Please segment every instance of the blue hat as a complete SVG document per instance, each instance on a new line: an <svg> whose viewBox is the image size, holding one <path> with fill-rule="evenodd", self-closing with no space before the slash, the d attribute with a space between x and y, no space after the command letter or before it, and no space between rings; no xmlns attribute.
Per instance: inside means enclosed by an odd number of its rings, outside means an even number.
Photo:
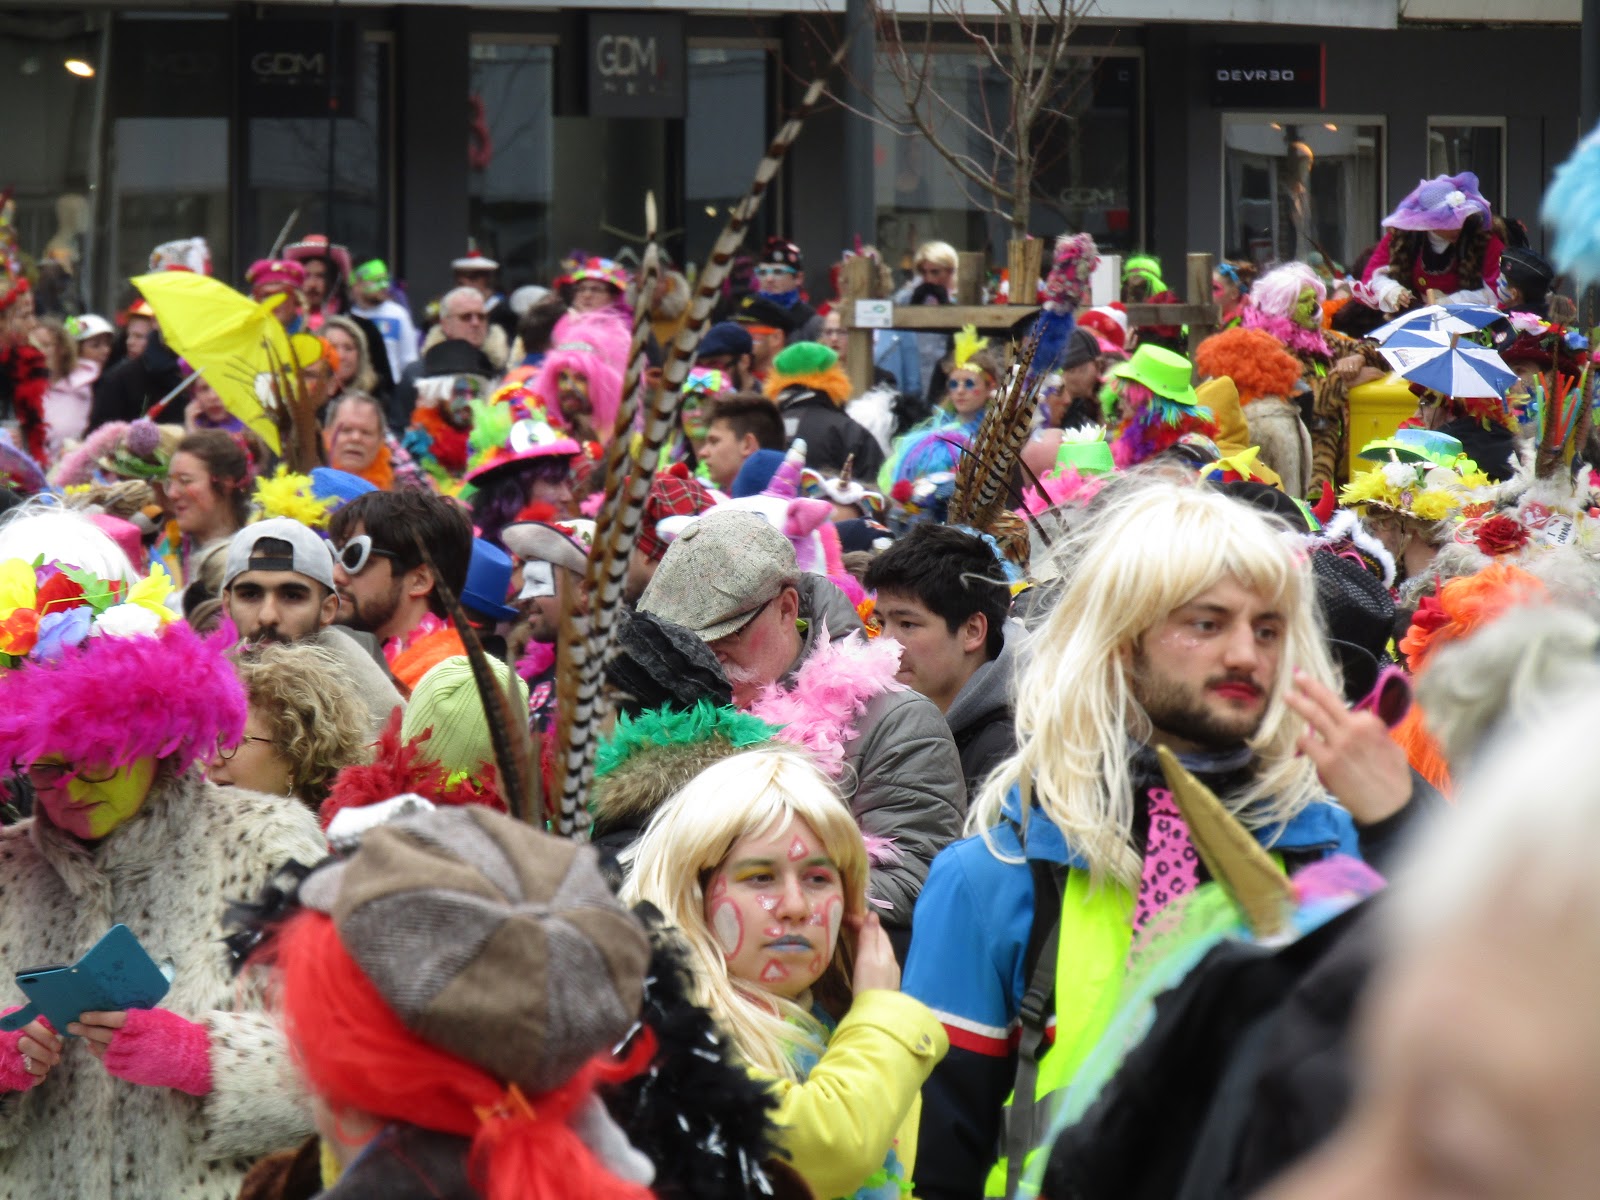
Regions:
<svg viewBox="0 0 1600 1200"><path fill-rule="evenodd" d="M511 620L519 616L518 611L505 603L510 588L513 571L512 561L505 551L480 538L474 538L466 580L460 596L461 604L471 611L500 620Z"/></svg>
<svg viewBox="0 0 1600 1200"><path fill-rule="evenodd" d="M763 449L754 452L745 460L729 489L730 496L735 499L759 495L764 491L785 459L784 453L776 450Z"/></svg>
<svg viewBox="0 0 1600 1200"><path fill-rule="evenodd" d="M313 494L320 499L332 499L338 501L340 506L365 493L378 490L376 486L360 476L334 468L316 467L311 472Z"/></svg>
<svg viewBox="0 0 1600 1200"><path fill-rule="evenodd" d="M695 352L696 359L726 355L736 357L753 354L753 340L747 329L735 322L721 322L710 327L702 338Z"/></svg>

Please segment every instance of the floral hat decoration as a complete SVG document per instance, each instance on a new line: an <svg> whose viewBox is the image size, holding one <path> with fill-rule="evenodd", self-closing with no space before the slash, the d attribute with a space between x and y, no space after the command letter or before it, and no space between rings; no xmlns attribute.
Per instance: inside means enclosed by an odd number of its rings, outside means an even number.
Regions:
<svg viewBox="0 0 1600 1200"><path fill-rule="evenodd" d="M1403 461L1391 451L1391 460L1357 476L1341 490L1339 498L1342 505L1382 509L1427 522L1446 520L1474 503L1473 492L1489 486L1489 481L1473 460L1463 455L1447 466L1431 460Z"/></svg>
<svg viewBox="0 0 1600 1200"><path fill-rule="evenodd" d="M64 563L14 558L0 561L0 697L0 763L31 763L52 754L72 763L123 766L147 757L170 760L180 772L222 745L237 744L247 716L244 690L225 654L231 627L206 641L165 605L174 583L160 565L131 588Z"/></svg>

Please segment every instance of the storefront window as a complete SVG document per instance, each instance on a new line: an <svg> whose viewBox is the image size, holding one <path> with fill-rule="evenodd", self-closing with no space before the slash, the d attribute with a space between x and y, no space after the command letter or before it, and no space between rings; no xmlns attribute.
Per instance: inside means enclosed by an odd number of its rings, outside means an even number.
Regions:
<svg viewBox="0 0 1600 1200"><path fill-rule="evenodd" d="M94 197L93 138L101 91L103 19L52 13L7 15L5 39L0 39L0 105L13 121L9 136L0 141L0 183L13 189L15 231L23 258L42 267L36 299L42 312L78 311L86 303L84 275L91 265Z"/></svg>
<svg viewBox="0 0 1600 1200"><path fill-rule="evenodd" d="M523 272L541 273L560 252L552 253L549 226L553 168L552 105L555 54L553 46L474 38L471 47L469 107L469 229L483 253Z"/></svg>
<svg viewBox="0 0 1600 1200"><path fill-rule="evenodd" d="M1479 179L1480 189L1498 215L1504 208L1504 122L1500 120L1488 121L1464 121L1453 119L1429 119L1429 177L1458 174L1464 171L1474 172Z"/></svg>
<svg viewBox="0 0 1600 1200"><path fill-rule="evenodd" d="M1061 66L1056 94L1034 131L1037 151L1029 232L1047 238L1066 231L1090 231L1105 250L1126 250L1140 240L1140 60L1135 57L1073 56ZM877 237L890 262L908 264L916 245L933 237L964 250L985 250L998 257L1011 234L1009 205L959 173L924 137L907 125L897 129L880 122L875 133ZM1008 138L1009 81L980 55L955 49L933 54L927 90L942 98L926 107L936 141L986 174L1004 179L1010 167L996 157L990 138ZM892 109L903 87L888 63L879 60L874 86Z"/></svg>
<svg viewBox="0 0 1600 1200"><path fill-rule="evenodd" d="M1224 256L1265 264L1293 259L1311 262L1328 259L1340 268L1350 263L1375 240L1382 214L1382 124L1374 120L1333 117L1321 114L1305 117L1225 117L1224 122L1224 158L1225 200L1223 240Z"/></svg>
<svg viewBox="0 0 1600 1200"><path fill-rule="evenodd" d="M387 153L389 43L358 38L352 28L331 69L340 77L339 118L328 118L326 81L320 77L297 91L290 84L270 85L251 75L243 80L247 104L254 88L259 90L261 107L273 115L254 115L248 122L248 179L243 201L241 268L254 258L265 256L287 225L287 242L310 233L323 233L349 248L356 263L375 256L392 260L389 236L389 187ZM330 53L328 23L257 22L251 35L272 54L313 58ZM256 54L245 65L255 71Z"/></svg>
<svg viewBox="0 0 1600 1200"><path fill-rule="evenodd" d="M685 172L684 259L698 264L705 261L733 206L748 188L754 164L760 160L770 134L768 52L762 49L689 48L688 57L687 120L685 126ZM760 245L759 228L746 238L746 247ZM777 206L770 202L763 206L762 217L770 217Z"/></svg>
<svg viewBox="0 0 1600 1200"><path fill-rule="evenodd" d="M110 84L110 123L106 159L107 199L99 215L106 247L104 275L100 277L102 306L124 306L134 298L126 279L146 271L152 249L162 242L198 236L206 238L217 277L234 279L229 195L232 32L227 18L215 14L180 17L129 14L118 17L114 35L116 64Z"/></svg>

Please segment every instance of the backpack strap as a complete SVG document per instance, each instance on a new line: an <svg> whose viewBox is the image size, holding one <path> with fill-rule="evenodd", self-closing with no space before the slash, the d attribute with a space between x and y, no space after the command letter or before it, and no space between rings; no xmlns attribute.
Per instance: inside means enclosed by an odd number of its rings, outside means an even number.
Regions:
<svg viewBox="0 0 1600 1200"><path fill-rule="evenodd" d="M1028 981L1020 1006L1021 1029L1019 1051L1011 1106L1005 1122L1006 1196L1014 1196L1028 1156L1043 1137L1046 1106L1037 1103L1037 1079L1049 1018L1053 1010L1061 917L1067 872L1066 865L1031 859L1027 861L1033 878L1034 912L1024 959L1024 978Z"/></svg>

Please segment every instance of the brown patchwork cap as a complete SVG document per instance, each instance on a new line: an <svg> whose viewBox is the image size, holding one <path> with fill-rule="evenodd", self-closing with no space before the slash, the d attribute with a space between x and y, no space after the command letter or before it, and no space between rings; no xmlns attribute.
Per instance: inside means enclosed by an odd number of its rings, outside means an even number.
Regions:
<svg viewBox="0 0 1600 1200"><path fill-rule="evenodd" d="M711 642L738 631L787 585L800 576L793 545L762 516L748 510L717 508L695 520L672 542L640 599L639 609L696 633L703 641Z"/></svg>
<svg viewBox="0 0 1600 1200"><path fill-rule="evenodd" d="M406 1026L421 1037L533 1095L559 1086L590 1058L618 1043L637 1018L650 951L645 932L602 879L593 847L557 838L487 808L465 805L403 818L369 830L352 856L328 864L309 875L298 890L304 906L330 914L348 952Z"/></svg>

